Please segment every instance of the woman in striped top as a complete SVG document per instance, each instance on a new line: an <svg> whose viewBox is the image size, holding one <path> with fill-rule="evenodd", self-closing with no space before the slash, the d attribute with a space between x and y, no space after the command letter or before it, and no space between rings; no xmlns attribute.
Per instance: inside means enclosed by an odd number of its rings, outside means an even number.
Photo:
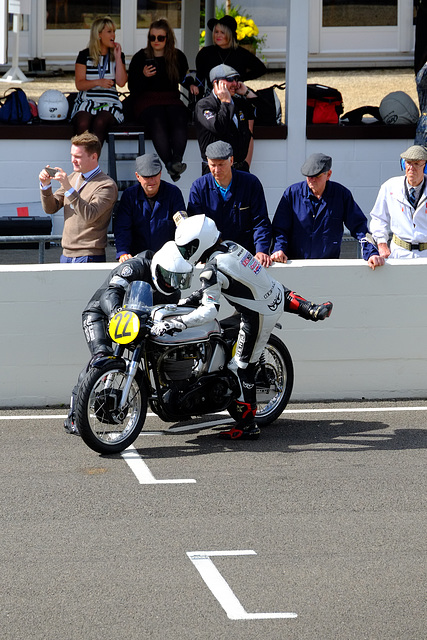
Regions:
<svg viewBox="0 0 427 640"><path fill-rule="evenodd" d="M125 64L125 57L119 43L115 41L115 25L109 16L96 19L91 26L89 47L79 52L75 66L75 82L78 93L71 116L76 134L80 134L87 130L97 135L102 144L106 137L108 131L113 125L124 120L122 106L115 84L123 88L127 81L127 74Z"/></svg>

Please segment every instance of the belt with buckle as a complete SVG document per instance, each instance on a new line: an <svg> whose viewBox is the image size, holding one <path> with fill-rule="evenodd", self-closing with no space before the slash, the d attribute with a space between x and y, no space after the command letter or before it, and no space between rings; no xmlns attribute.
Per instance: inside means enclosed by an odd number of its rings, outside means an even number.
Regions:
<svg viewBox="0 0 427 640"><path fill-rule="evenodd" d="M396 245L409 251L417 250L422 251L427 249L427 242L416 244L411 243L401 239L394 234L393 235L392 240Z"/></svg>

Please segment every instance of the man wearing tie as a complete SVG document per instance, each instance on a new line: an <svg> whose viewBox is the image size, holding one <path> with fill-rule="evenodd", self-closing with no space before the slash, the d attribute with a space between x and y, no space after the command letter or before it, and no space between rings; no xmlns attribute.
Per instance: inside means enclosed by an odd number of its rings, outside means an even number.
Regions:
<svg viewBox="0 0 427 640"><path fill-rule="evenodd" d="M71 138L71 159L74 171L69 175L60 167L55 167L53 177L49 172L48 167L42 170L39 175L42 207L47 214L53 214L64 207L64 224L62 240L63 252L60 259L61 263L82 262L106 262L105 249L107 245L107 232L112 213L118 194L117 184L101 170L98 163L101 150L101 145L96 135L87 132ZM51 185L51 176L60 183L60 188L53 193Z"/></svg>
<svg viewBox="0 0 427 640"><path fill-rule="evenodd" d="M419 145L413 145L400 155L401 168L406 172L404 176L394 177L388 180L381 186L374 206L371 213L370 231L377 243L380 255L386 258L412 258L427 257L427 198L425 186L425 170L427 158L427 149Z"/></svg>

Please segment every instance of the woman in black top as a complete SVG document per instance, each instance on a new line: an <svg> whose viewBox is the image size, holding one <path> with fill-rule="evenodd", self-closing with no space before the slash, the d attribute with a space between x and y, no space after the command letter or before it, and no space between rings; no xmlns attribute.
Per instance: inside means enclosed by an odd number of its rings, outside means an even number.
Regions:
<svg viewBox="0 0 427 640"><path fill-rule="evenodd" d="M188 75L188 64L185 54L176 48L174 32L166 20L160 19L153 22L149 27L147 47L139 51L133 56L129 68L128 86L134 118L143 124L150 134L155 148L173 181L177 181L186 168L186 164L182 162L187 142L188 110L180 99L178 84L180 83L194 95L199 93L192 77Z"/></svg>
<svg viewBox="0 0 427 640"><path fill-rule="evenodd" d="M201 84L205 85L210 89L212 88L209 80L209 73L211 69L221 64L225 64L236 70L243 82L248 80L255 79L265 74L267 70L263 62L252 53L243 47L238 45L236 31L237 33L237 22L232 16L226 15L219 19L213 18L208 21L208 28L213 31L213 45L203 47L196 56L196 71L197 79Z"/></svg>

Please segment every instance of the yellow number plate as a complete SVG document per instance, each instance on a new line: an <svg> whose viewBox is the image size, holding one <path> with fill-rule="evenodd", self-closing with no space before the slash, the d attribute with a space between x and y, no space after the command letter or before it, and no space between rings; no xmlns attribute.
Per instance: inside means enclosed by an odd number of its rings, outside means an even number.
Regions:
<svg viewBox="0 0 427 640"><path fill-rule="evenodd" d="M140 329L140 322L138 317L134 312L123 310L114 315L109 324L109 332L113 341L120 344L130 344L137 336Z"/></svg>

